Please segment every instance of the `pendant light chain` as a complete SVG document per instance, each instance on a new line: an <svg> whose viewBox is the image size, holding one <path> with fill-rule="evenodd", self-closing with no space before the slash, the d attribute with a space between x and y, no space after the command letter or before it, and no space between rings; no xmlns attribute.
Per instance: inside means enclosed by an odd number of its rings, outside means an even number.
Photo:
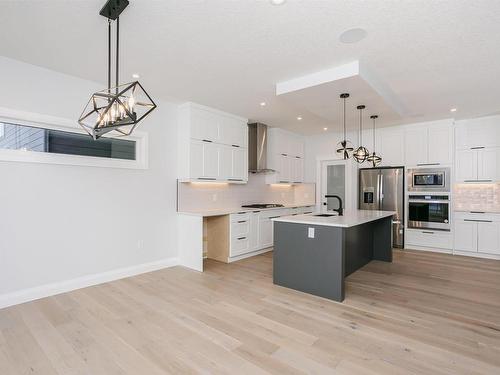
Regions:
<svg viewBox="0 0 500 375"><path fill-rule="evenodd" d="M117 17L116 22L116 70L115 75L116 73L115 80L116 94L118 94L119 88L118 89L119 83L119 21L120 17Z"/></svg>
<svg viewBox="0 0 500 375"><path fill-rule="evenodd" d="M112 45L111 38L111 19L108 18L108 92L112 91L111 90L111 47L112 49L111 43Z"/></svg>
<svg viewBox="0 0 500 375"><path fill-rule="evenodd" d="M360 164L364 163L369 155L369 151L363 145L362 138L362 134L363 110L367 107L364 105L358 105L357 108L359 111L359 144L358 148L354 151L353 156L356 161Z"/></svg>

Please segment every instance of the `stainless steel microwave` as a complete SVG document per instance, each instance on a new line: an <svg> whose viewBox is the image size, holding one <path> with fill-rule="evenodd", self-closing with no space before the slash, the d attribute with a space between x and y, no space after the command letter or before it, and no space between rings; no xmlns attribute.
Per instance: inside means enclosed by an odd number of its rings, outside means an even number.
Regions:
<svg viewBox="0 0 500 375"><path fill-rule="evenodd" d="M428 192L432 191L437 192L450 192L450 168L419 168L417 169L408 169L408 191L423 192Z"/></svg>

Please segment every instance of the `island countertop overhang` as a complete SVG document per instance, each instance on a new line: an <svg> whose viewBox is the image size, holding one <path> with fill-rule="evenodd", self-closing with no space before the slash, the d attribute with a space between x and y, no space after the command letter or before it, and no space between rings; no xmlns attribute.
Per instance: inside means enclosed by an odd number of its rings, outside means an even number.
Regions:
<svg viewBox="0 0 500 375"><path fill-rule="evenodd" d="M347 228L363 224L377 220L393 216L397 212L390 211L368 210L355 210L353 211L346 211L343 216L336 215L327 217L317 216L317 213L291 216L285 216L273 219L272 220L276 222L291 223L309 225L315 225L336 227Z"/></svg>

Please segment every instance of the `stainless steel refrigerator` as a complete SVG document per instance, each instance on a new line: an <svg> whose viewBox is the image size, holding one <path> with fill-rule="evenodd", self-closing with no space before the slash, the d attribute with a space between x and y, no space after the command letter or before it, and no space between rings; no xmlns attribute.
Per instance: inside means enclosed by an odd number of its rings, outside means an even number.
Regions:
<svg viewBox="0 0 500 375"><path fill-rule="evenodd" d="M393 218L393 247L400 248L404 247L404 167L382 167L378 168L359 169L359 209L395 211L396 213Z"/></svg>

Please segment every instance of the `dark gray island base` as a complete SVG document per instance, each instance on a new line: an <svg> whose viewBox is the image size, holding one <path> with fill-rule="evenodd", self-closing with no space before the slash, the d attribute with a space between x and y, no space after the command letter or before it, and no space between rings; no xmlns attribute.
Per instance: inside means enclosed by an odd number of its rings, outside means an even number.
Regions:
<svg viewBox="0 0 500 375"><path fill-rule="evenodd" d="M275 284L341 302L344 300L345 294L344 278L373 260L392 262L392 215L357 224L340 226L321 223L315 224L310 220L306 223L281 220L275 220L274 225L273 282ZM310 228L314 229L314 238L309 237Z"/></svg>

